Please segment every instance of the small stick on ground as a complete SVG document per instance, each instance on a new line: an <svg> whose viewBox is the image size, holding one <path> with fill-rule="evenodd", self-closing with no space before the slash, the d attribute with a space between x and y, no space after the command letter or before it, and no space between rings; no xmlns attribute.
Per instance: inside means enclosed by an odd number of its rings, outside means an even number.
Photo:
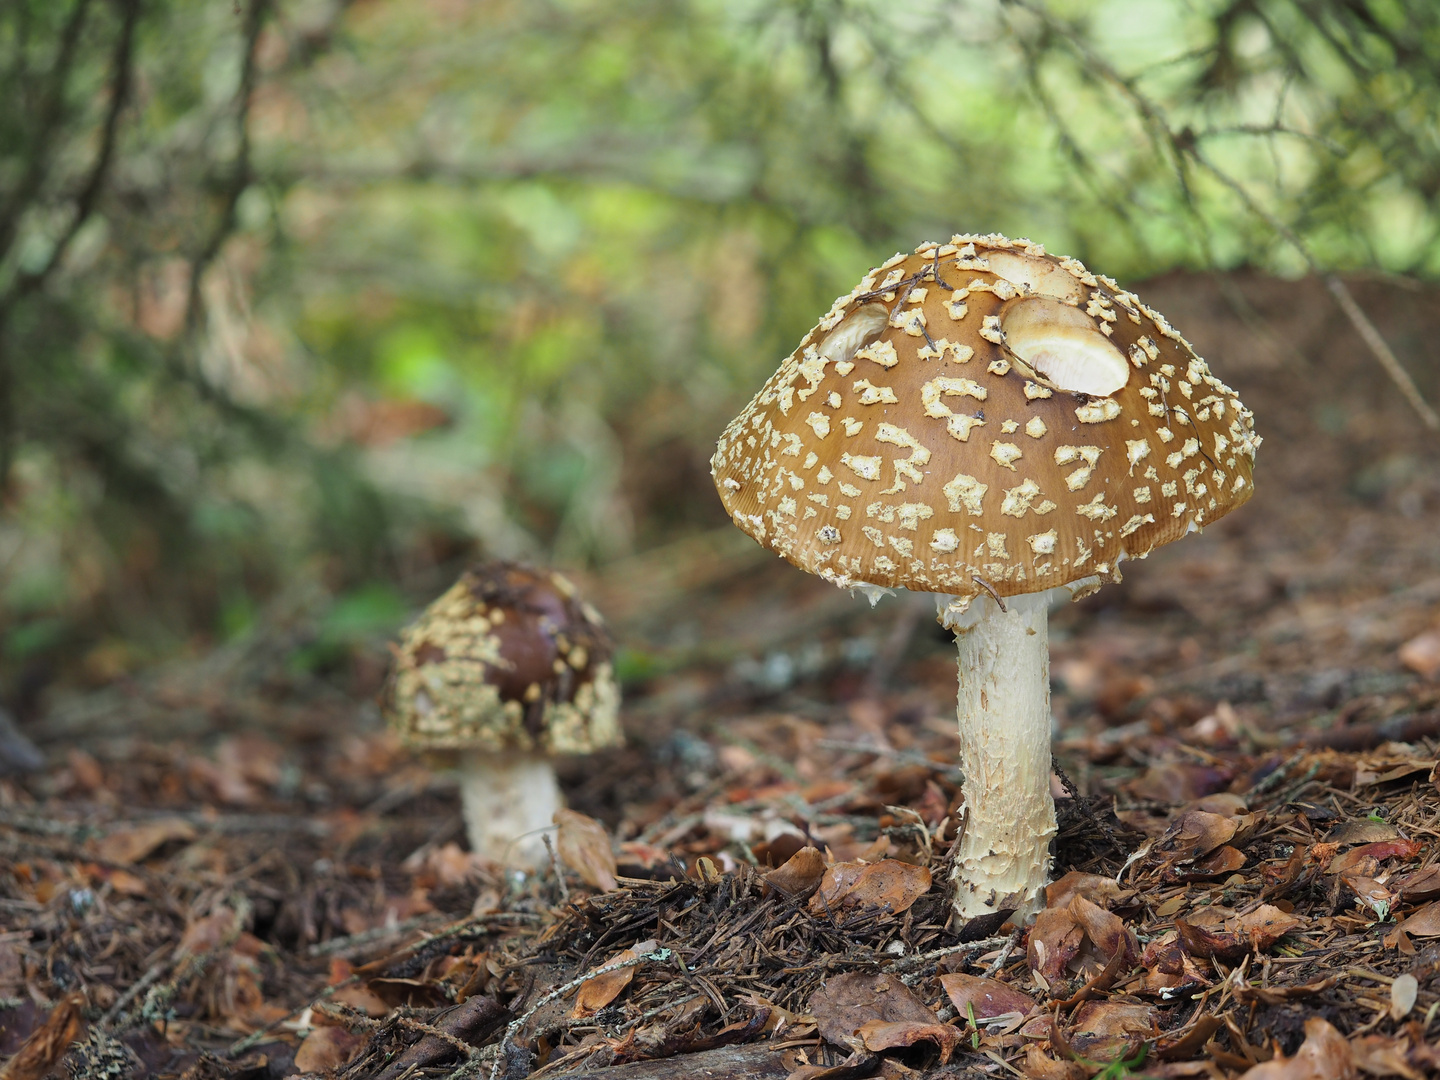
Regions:
<svg viewBox="0 0 1440 1080"><path fill-rule="evenodd" d="M987 968L984 973L984 978L993 978L998 972L1002 970L1008 961L1011 954L1022 938L1024 934L1023 928L1017 928L1008 938L999 955Z"/></svg>
<svg viewBox="0 0 1440 1080"><path fill-rule="evenodd" d="M564 870L555 847L549 834L545 833L541 837L549 855L556 878L562 904L569 903L569 890L565 881Z"/></svg>

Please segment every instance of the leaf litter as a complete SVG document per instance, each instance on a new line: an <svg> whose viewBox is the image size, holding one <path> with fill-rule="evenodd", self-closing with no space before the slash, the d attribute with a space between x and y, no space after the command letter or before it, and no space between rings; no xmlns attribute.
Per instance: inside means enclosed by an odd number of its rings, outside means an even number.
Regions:
<svg viewBox="0 0 1440 1080"><path fill-rule="evenodd" d="M1374 401L1349 433L1317 445L1308 426L1327 381L1258 370L1243 388L1270 434L1257 506L1163 552L1052 621L1059 822L1055 879L1032 926L956 925L944 895L962 809L953 735L954 653L898 600L871 612L785 568L681 546L654 556L684 588L635 590L633 565L586 584L650 667L627 686L630 748L561 767L572 809L558 820L551 866L522 876L466 852L453 781L353 721L355 702L317 686L291 686L264 664L179 668L59 704L31 733L51 754L47 771L0 781L0 1047L5 1077L356 1078L727 1075L786 1078L986 1074L1081 1080L1142 1075L1236 1080L1430 1076L1440 1070L1440 684L1433 640L1440 617L1440 461ZM1394 486L1359 498L1341 482L1351 459L1394 461ZM198 745L196 717L218 735Z"/></svg>

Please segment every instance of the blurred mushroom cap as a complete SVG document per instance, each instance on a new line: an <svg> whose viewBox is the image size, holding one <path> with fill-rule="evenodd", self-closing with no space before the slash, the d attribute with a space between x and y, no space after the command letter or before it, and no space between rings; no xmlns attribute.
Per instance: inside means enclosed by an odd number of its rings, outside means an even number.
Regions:
<svg viewBox="0 0 1440 1080"><path fill-rule="evenodd" d="M546 754L581 754L622 742L618 719L619 695L610 664L611 646L599 613L579 598L576 588L560 574L496 560L467 570L402 633L384 703L389 722L406 744L416 749L439 750L525 751Z"/></svg>

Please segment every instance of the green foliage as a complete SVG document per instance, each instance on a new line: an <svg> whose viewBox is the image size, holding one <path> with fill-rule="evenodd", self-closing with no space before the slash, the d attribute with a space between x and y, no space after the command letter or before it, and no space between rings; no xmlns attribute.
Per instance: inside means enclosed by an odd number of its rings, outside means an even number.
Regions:
<svg viewBox="0 0 1440 1080"><path fill-rule="evenodd" d="M9 658L59 646L43 620L170 643L185 635L236 636L254 624L269 597L307 582L340 597L384 580L419 595L439 584L437 562L467 549L593 563L719 520L703 465L718 430L836 295L894 250L959 230L1024 234L1130 280L1169 268L1255 265L1284 273L1342 268L1440 277L1440 10L1427 0L924 0L902 5L856 0L643 0L639 3L266 0L191 5L168 0L23 0L0 9L0 198L0 625Z"/></svg>

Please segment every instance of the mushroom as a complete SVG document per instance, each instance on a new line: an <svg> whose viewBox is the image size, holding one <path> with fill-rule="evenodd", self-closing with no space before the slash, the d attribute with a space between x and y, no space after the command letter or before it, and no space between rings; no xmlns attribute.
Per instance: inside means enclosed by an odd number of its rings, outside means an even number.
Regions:
<svg viewBox="0 0 1440 1080"><path fill-rule="evenodd" d="M954 909L965 919L1009 910L1022 919L1041 907L1057 820L1048 781L1051 773L1047 617L1057 587L1078 598L1119 577L1120 564L1212 522L1249 498L1256 447L1251 415L1164 318L1114 281L1028 241L967 234L894 256L839 299L723 434L710 464L720 497L737 525L763 545L822 579L872 595L898 587L935 593L940 622L956 631L959 665L958 717L965 814L953 869Z"/></svg>
<svg viewBox="0 0 1440 1080"><path fill-rule="evenodd" d="M384 703L390 724L408 747L440 753L456 765L460 781L463 813L472 850L492 860L532 868L546 857L542 834L563 804L551 759L560 754L584 754L622 742L618 716L619 695L609 662L611 648L599 613L581 600L574 586L561 575L497 560L468 570L402 633Z"/></svg>

